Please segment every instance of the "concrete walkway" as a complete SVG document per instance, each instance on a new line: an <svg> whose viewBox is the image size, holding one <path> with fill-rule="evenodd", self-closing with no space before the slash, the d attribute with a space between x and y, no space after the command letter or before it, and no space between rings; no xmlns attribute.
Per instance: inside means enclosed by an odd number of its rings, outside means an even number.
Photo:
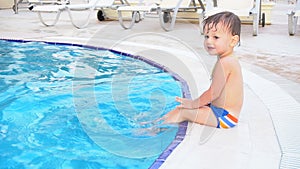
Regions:
<svg viewBox="0 0 300 169"><path fill-rule="evenodd" d="M172 153L160 168L172 169L179 168L197 169L234 168L239 169L243 168L255 169L260 168L264 169L283 168L300 168L300 135L296 133L300 130L299 118L300 106L300 83L289 80L276 71L277 74L257 66L256 62L260 62L259 58L262 57L272 65L272 57L277 58L283 57L286 59L293 58L293 64L298 65L300 60L300 27L295 36L289 37L287 30L287 21L286 10L291 6L281 3L276 5L273 12L276 17L272 18L272 24L260 29L257 37L252 36L252 25L242 25L242 46L237 48L237 53L241 56L254 56L255 60L241 58L243 68L245 91L245 101L238 127L230 130L221 130L194 124L189 124L185 139ZM116 20L99 22L93 16L89 25L86 29L77 29L72 26L66 12L62 14L61 19L55 27L45 27L39 22L37 14L23 9L19 9L19 14L15 14L10 10L0 10L0 38L5 39L63 42L88 45L114 49L136 55L141 55L162 64L177 73L188 82L193 98L197 96L206 89L209 84L209 75L215 58L207 55L203 48L203 38L200 33L197 23L184 20L178 20L173 31L167 33L161 29L157 18L145 18L141 23L137 24L130 30L123 30ZM287 61L283 64L279 66L289 66ZM294 67L295 72L299 71L299 67Z"/></svg>

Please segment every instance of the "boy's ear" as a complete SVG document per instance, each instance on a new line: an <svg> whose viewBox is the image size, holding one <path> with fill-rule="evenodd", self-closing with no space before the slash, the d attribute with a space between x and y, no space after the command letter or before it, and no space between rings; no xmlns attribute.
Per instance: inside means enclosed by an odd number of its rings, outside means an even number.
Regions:
<svg viewBox="0 0 300 169"><path fill-rule="evenodd" d="M231 46L236 47L234 46L238 45L239 41L239 36L238 35L234 35L233 37L232 35L232 39Z"/></svg>

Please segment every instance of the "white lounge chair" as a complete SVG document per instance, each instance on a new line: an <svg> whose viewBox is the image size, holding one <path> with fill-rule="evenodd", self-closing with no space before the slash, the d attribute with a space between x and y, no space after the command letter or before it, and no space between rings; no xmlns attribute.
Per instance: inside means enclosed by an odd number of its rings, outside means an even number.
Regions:
<svg viewBox="0 0 300 169"><path fill-rule="evenodd" d="M261 0L214 0L214 2L207 0L206 8L205 12L201 13L200 12L199 20L199 24L201 32L202 34L203 32L203 27L202 23L204 19L205 18L219 12L225 11L229 11L232 12L238 16L243 17L247 17L252 16L253 18L253 36L256 36L258 33L258 29L260 21L260 14ZM265 14L262 14L262 19L261 17L262 25L263 27L265 24Z"/></svg>
<svg viewBox="0 0 300 169"><path fill-rule="evenodd" d="M94 9L105 8L113 7L114 1L115 0L90 0L89 3L81 4L72 4L66 5L68 4L56 5L43 5L35 6L32 10L33 12L37 12L40 20L45 26L53 26L58 22L61 12L66 11L68 12L72 25L79 29L82 28L86 27L88 25L90 16ZM82 24L77 24L74 19L72 15L72 11L86 11L88 12L87 17L84 21L86 21ZM46 22L42 15L42 13L54 13L56 14L55 19L49 22L50 23Z"/></svg>
<svg viewBox="0 0 300 169"><path fill-rule="evenodd" d="M141 3L135 6L124 6L117 8L119 21L121 25L124 29L130 29L133 27L134 23L139 22L141 17L141 13L147 13L152 11L156 11L159 15L160 24L162 28L166 31L169 31L173 29L175 24L177 14L180 8L181 9L189 9L191 4L192 0L162 0L161 2L155 3L148 3L148 5L143 5L145 4ZM124 19L122 15L122 12L132 12L132 17L129 26L124 25ZM199 0L201 7L204 8L202 3L201 0ZM166 24L168 21L170 24L168 27Z"/></svg>
<svg viewBox="0 0 300 169"><path fill-rule="evenodd" d="M294 35L296 33L297 23L298 18L300 15L300 0L298 0L295 8L292 10L288 12L288 29L289 35Z"/></svg>
<svg viewBox="0 0 300 169"><path fill-rule="evenodd" d="M17 14L20 7L22 8L26 7L24 8L29 8L30 10L34 7L33 6L37 5L52 4L68 4L69 2L69 0L14 0L14 4L12 8L15 13L16 14Z"/></svg>

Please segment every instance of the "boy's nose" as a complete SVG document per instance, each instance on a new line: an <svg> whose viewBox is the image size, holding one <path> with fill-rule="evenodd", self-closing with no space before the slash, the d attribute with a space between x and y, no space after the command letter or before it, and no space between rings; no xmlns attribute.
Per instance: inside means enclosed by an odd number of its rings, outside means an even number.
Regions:
<svg viewBox="0 0 300 169"><path fill-rule="evenodd" d="M212 39L210 38L208 38L204 41L208 44L211 44L212 43Z"/></svg>

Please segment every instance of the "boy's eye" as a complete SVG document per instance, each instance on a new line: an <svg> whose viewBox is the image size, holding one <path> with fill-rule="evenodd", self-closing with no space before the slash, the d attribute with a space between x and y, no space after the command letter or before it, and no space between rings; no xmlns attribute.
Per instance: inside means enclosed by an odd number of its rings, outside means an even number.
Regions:
<svg viewBox="0 0 300 169"><path fill-rule="evenodd" d="M219 39L219 37L218 36L214 36L214 39Z"/></svg>
<svg viewBox="0 0 300 169"><path fill-rule="evenodd" d="M209 39L209 36L207 35L204 36L205 39Z"/></svg>

